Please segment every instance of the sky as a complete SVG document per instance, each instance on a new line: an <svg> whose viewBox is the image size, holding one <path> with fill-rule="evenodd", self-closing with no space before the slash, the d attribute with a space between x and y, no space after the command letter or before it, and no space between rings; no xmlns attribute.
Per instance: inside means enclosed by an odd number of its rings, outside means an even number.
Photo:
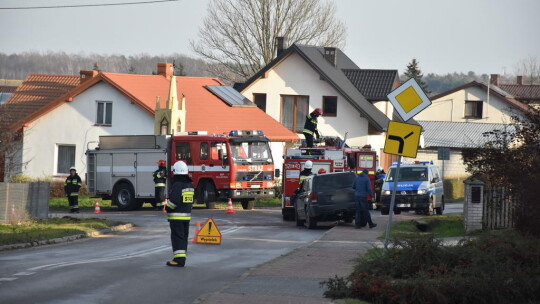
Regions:
<svg viewBox="0 0 540 304"><path fill-rule="evenodd" d="M540 0L334 0L337 9L336 18L345 23L347 30L345 52L360 68L398 69L401 75L412 58L418 59L421 72L441 74L473 71L478 74L514 74L517 62L533 55L540 60ZM179 53L194 57L198 57L190 48L189 41L198 39L197 34L205 16L209 0L183 0L150 4L69 8L8 10L3 8L15 7L48 6L106 3L144 2L149 0L0 0L0 52L7 53L62 51L68 53L137 55L144 53L152 55Z"/></svg>

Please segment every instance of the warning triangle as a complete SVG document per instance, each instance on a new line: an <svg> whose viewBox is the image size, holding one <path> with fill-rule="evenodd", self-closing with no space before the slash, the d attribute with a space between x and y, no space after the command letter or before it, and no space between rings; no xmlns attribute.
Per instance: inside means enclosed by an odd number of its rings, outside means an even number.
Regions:
<svg viewBox="0 0 540 304"><path fill-rule="evenodd" d="M221 238L222 236L220 231L218 227L212 218L209 218L204 224L199 232L196 237L196 243L215 244L221 244Z"/></svg>

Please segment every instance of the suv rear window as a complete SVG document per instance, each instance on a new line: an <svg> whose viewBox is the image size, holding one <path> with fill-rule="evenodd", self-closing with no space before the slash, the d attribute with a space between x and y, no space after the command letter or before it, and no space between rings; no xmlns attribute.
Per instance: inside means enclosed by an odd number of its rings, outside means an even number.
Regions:
<svg viewBox="0 0 540 304"><path fill-rule="evenodd" d="M357 175L351 172L347 173L320 175L313 177L313 189L318 192L334 191L337 189L342 189L347 188L352 186Z"/></svg>

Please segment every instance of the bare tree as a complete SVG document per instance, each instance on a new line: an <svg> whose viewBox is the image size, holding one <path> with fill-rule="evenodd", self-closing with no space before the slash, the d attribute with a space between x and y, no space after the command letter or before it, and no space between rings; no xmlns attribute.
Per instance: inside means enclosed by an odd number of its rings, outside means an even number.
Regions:
<svg viewBox="0 0 540 304"><path fill-rule="evenodd" d="M538 56L529 55L528 57L521 60L515 65L515 71L516 75L521 75L525 77L525 81L530 84L540 83L540 60Z"/></svg>
<svg viewBox="0 0 540 304"><path fill-rule="evenodd" d="M241 81L251 76L272 60L276 54L277 48L274 39L280 36L285 37L290 44L300 43L313 45L343 47L345 42L346 26L335 18L335 6L333 2L314 0L213 0L208 7L208 15L198 33L200 41L196 42L191 41L191 46L194 51L210 62L208 68L217 68L211 71L228 81ZM219 69L219 65L225 67L225 71Z"/></svg>

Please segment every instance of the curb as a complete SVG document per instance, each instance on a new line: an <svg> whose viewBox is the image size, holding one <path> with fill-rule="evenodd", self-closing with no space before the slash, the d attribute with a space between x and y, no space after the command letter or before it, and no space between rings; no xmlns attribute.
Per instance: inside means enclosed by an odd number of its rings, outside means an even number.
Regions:
<svg viewBox="0 0 540 304"><path fill-rule="evenodd" d="M59 238L50 239L44 240L25 243L21 243L4 245L0 246L0 252L9 250L26 248L39 246L46 245L64 243L73 241L84 238L88 238L95 237L112 232L125 231L131 230L135 226L131 223L121 225L113 226L109 228L98 231L67 236Z"/></svg>

